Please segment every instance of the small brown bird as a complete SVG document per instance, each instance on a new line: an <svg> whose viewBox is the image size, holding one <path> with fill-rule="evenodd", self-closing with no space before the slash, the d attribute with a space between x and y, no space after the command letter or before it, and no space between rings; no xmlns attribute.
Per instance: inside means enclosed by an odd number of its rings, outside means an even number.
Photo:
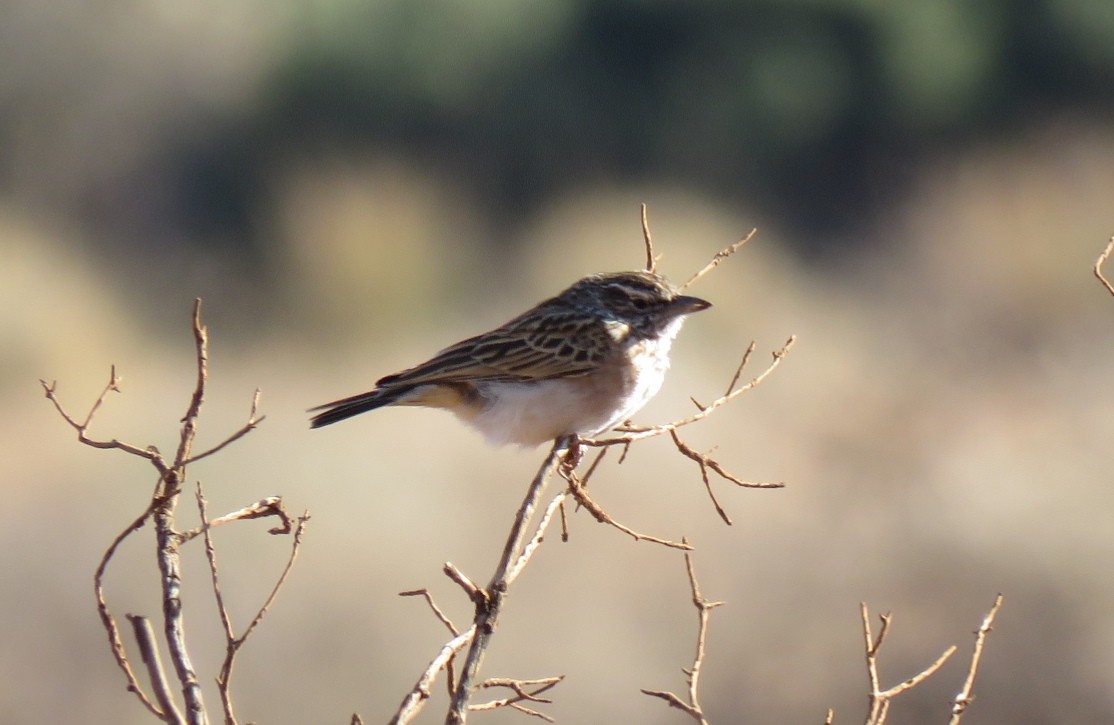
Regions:
<svg viewBox="0 0 1114 725"><path fill-rule="evenodd" d="M593 436L619 425L644 406L659 391L669 364L669 351L686 315L711 307L707 300L679 294L664 277L648 271L592 275L581 279L563 292L493 330L452 345L422 364L380 379L371 391L315 407L312 428L321 427L389 404L449 409L493 443L532 446L567 435Z"/></svg>

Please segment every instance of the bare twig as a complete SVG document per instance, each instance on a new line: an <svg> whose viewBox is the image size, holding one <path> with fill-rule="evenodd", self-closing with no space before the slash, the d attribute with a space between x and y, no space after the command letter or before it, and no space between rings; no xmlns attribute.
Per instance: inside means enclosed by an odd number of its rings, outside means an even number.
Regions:
<svg viewBox="0 0 1114 725"><path fill-rule="evenodd" d="M871 630L869 613L867 605L864 601L860 606L865 646L866 663L870 682L869 709L864 725L882 725L886 719L891 701L897 696L915 687L939 670L956 649L954 645L945 650L937 660L911 678L885 690L881 689L877 658L878 653L885 639L892 621L892 615L888 614L880 615L881 628L875 640Z"/></svg>
<svg viewBox="0 0 1114 725"><path fill-rule="evenodd" d="M1106 278L1103 274L1102 268L1106 261L1114 251L1114 236L1110 241L1098 258L1094 267L1094 273L1107 290L1114 296L1114 287Z"/></svg>
<svg viewBox="0 0 1114 725"><path fill-rule="evenodd" d="M305 527L310 517L308 511L297 517L289 556L270 593L240 636L236 636L225 603L219 579L216 557L206 510L206 502L202 494L201 484L197 483L196 495L204 536L206 554L209 565L213 590L226 639L226 651L217 682L227 725L234 725L237 721L234 714L230 684L237 654L264 618L290 574L302 543Z"/></svg>
<svg viewBox="0 0 1114 725"><path fill-rule="evenodd" d="M705 267L701 269L680 286L680 290L684 290L700 279L717 266L725 259L736 252L756 235L758 229L752 229L745 237L720 251L715 254Z"/></svg>
<svg viewBox="0 0 1114 725"><path fill-rule="evenodd" d="M688 683L688 702L671 692L642 689L641 691L645 694L665 700L673 707L680 709L702 725L707 725L708 722L699 703L699 679L705 655L705 647L710 611L725 603L709 601L701 594L696 576L691 554L687 551L684 556L692 594L692 602L698 613L698 630L695 657L691 669L684 670ZM683 543L688 543L686 538Z"/></svg>
<svg viewBox="0 0 1114 725"><path fill-rule="evenodd" d="M145 617L130 614L125 616L131 622L134 634L156 698L162 711L161 719L174 725L180 725L184 722L170 692L150 621Z"/></svg>
<svg viewBox="0 0 1114 725"><path fill-rule="evenodd" d="M414 596L421 596L425 599L435 615L446 627L454 637L460 634L459 630L455 626L452 622L437 605L434 600L431 593L428 589L422 589L400 592L399 596L409 597Z"/></svg>
<svg viewBox="0 0 1114 725"><path fill-rule="evenodd" d="M745 481L726 471L720 463L713 459L707 454L701 454L690 447L681 440L675 429L669 431L669 432L679 452L699 465L704 483L708 493L720 517L729 525L733 523L716 498L712 489L708 474L709 469L725 479L732 482L741 487L754 488L784 488L784 482L753 482Z"/></svg>
<svg viewBox="0 0 1114 725"><path fill-rule="evenodd" d="M563 681L564 675L552 677L528 680L521 680L506 678L492 678L480 683L479 688L505 687L511 689L515 694L509 697L469 706L469 711L478 711L491 710L507 707L548 722L556 722L553 718L545 714L520 704L524 701L546 704L553 703L550 699L538 696Z"/></svg>
<svg viewBox="0 0 1114 725"><path fill-rule="evenodd" d="M478 603L486 601L486 592L468 577L453 564L447 561L443 567L443 573L462 588L471 601Z"/></svg>
<svg viewBox="0 0 1114 725"><path fill-rule="evenodd" d="M580 506L584 507L598 522L611 526L639 541L647 541L669 547L689 551L692 547L686 543L678 542L640 533L618 522L588 495L587 491L574 472L570 471L563 471L562 473L569 485L568 490Z"/></svg>
<svg viewBox="0 0 1114 725"><path fill-rule="evenodd" d="M109 440L98 440L88 437L87 432L95 414L103 403L109 392L120 392L121 377L117 375L114 364L110 373L110 380L92 406L84 421L79 422L66 412L56 395L57 386L56 382L48 383L44 380L40 379L45 395L52 403L63 419L78 432L78 439L80 443L99 449L118 449L130 454L152 461L161 474L166 471L166 465L157 449L150 447L144 449L115 439Z"/></svg>
<svg viewBox="0 0 1114 725"><path fill-rule="evenodd" d="M238 440L256 428L265 418L265 416L257 416L258 406L261 394L260 390L256 389L254 393L248 420L244 426L232 434L222 442L211 448L199 454L193 456L184 461L183 465L193 463L216 453Z"/></svg>
<svg viewBox="0 0 1114 725"><path fill-rule="evenodd" d="M180 539L183 544L205 533L206 529L211 530L223 525L237 521L271 517L277 517L280 521L280 525L271 528L267 532L273 535L286 534L290 533L294 527L293 521L283 507L282 498L278 496L269 496L238 510L209 521L207 526L202 526L179 533Z"/></svg>
<svg viewBox="0 0 1114 725"><path fill-rule="evenodd" d="M567 495L567 491L563 491L555 496L546 507L540 519L533 536L522 547L521 552L508 571L508 580L513 581L519 576L542 543L546 531L554 514L558 509L563 510L563 503Z"/></svg>
<svg viewBox="0 0 1114 725"><path fill-rule="evenodd" d="M952 716L948 725L959 725L962 716L974 699L973 691L976 674L980 663L985 641L992 628L995 619L1003 601L1003 596L998 594L992 607L975 633L976 637L974 648L964 685L953 701Z"/></svg>
<svg viewBox="0 0 1114 725"><path fill-rule="evenodd" d="M646 264L645 271L653 273L656 271L656 267L659 257L655 256L653 246L647 215L647 204L641 203L641 221L643 237L646 253Z"/></svg>
<svg viewBox="0 0 1114 725"><path fill-rule="evenodd" d="M102 556L94 575L94 587L98 613L108 636L111 650L115 660L123 672L128 684L128 690L134 693L145 707L159 718L164 720L164 713L154 702L149 699L140 686L128 659L117 624L108 607L104 589L104 576L108 565L120 544L129 536L144 526L154 506L155 502L116 537Z"/></svg>

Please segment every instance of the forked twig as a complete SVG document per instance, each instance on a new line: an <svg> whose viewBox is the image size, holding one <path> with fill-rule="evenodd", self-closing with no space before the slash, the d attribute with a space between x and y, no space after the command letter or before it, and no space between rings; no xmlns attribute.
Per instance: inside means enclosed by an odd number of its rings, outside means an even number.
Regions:
<svg viewBox="0 0 1114 725"><path fill-rule="evenodd" d="M897 696L915 687L939 670L947 660L957 650L955 645L950 646L934 662L917 674L894 686L884 690L881 688L877 657L892 622L892 615L887 614L880 615L881 625L877 638L872 635L868 606L864 601L860 606L865 646L865 656L870 684L869 703L869 711L865 721L865 725L880 725L885 722L891 702Z"/></svg>
<svg viewBox="0 0 1114 725"><path fill-rule="evenodd" d="M310 517L307 512L296 518L290 554L270 593L240 636L236 636L221 588L215 549L211 535L212 527L207 515L207 506L200 481L196 488L196 497L205 545L205 550L210 572L212 587L225 637L225 655L217 681L218 690L227 723L236 723L230 685L237 654L264 618L291 572L301 546L305 527ZM272 515L279 516L289 528L290 520L283 509L280 500L271 506ZM247 516L244 518L254 518L259 516Z"/></svg>
<svg viewBox="0 0 1114 725"><path fill-rule="evenodd" d="M556 722L553 718L541 712L522 705L523 701L545 704L553 703L551 699L539 697L542 693L554 687L564 679L564 675L528 680L521 680L506 678L491 678L479 684L479 688L486 688L503 687L511 689L514 695L508 697L468 706L470 711L479 711L509 708L549 722Z"/></svg>

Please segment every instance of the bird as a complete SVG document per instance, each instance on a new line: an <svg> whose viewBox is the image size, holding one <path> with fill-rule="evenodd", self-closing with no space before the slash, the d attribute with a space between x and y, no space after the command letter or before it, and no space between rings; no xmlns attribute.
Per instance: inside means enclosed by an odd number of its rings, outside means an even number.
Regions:
<svg viewBox="0 0 1114 725"><path fill-rule="evenodd" d="M591 438L626 421L658 393L669 365L670 348L686 316L712 306L706 299L681 294L666 278L652 271L630 271L590 275L495 329L451 345L421 364L379 379L372 390L311 408L311 428L320 428L384 406L420 406L450 410L495 445L513 444L528 447L570 436Z"/></svg>

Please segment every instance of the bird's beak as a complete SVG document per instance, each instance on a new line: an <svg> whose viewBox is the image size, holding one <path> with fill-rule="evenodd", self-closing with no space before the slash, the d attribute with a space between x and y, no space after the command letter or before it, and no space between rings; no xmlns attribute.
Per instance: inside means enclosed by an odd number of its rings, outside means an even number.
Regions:
<svg viewBox="0 0 1114 725"><path fill-rule="evenodd" d="M697 297L681 295L674 298L670 304L670 306L675 315L686 315L706 309L713 305L709 302Z"/></svg>

